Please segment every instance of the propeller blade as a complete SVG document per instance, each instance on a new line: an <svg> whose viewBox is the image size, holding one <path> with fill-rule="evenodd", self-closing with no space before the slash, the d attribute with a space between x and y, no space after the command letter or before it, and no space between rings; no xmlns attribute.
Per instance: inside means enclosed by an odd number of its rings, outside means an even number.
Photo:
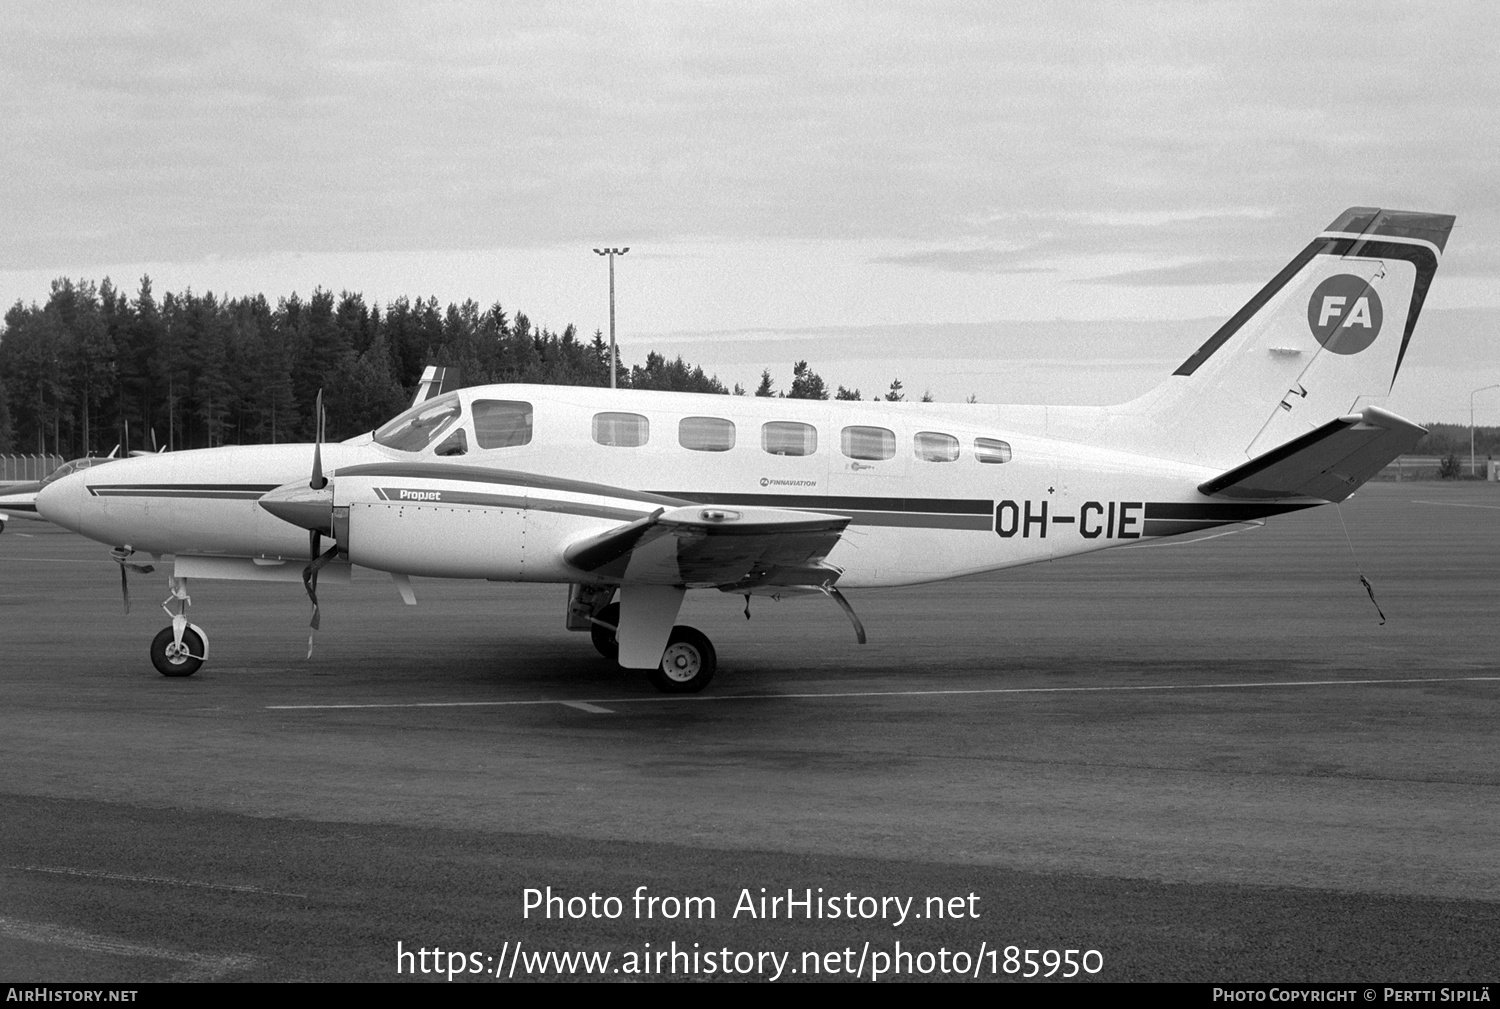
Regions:
<svg viewBox="0 0 1500 1009"><path fill-rule="evenodd" d="M148 574L154 572L154 566L148 563L128 561L134 550L127 547L119 547L111 550L111 557L120 565L122 595L125 614L130 613L131 608L128 585L127 569L143 574Z"/></svg>
<svg viewBox="0 0 1500 1009"><path fill-rule="evenodd" d="M324 435L324 415L321 388L317 394L316 407L316 433L315 450L312 474L309 487L315 490L321 490L326 486L327 481L323 474L321 459L321 445Z"/></svg>
<svg viewBox="0 0 1500 1009"><path fill-rule="evenodd" d="M310 626L314 631L320 628L320 609L316 589L318 572L337 557L338 549L336 545L312 559L304 569L303 574L304 585L313 606L313 611Z"/></svg>

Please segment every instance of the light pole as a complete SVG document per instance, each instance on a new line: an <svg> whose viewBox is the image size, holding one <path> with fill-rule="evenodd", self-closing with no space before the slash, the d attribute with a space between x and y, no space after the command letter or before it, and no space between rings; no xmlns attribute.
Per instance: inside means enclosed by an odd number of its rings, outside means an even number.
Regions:
<svg viewBox="0 0 1500 1009"><path fill-rule="evenodd" d="M1474 396L1479 392L1500 388L1500 384L1494 384L1471 391L1470 397L1471 457L1471 477L1477 476L1475 453Z"/></svg>
<svg viewBox="0 0 1500 1009"><path fill-rule="evenodd" d="M610 388L616 388L617 363L616 358L615 327L614 266L614 259L616 255L622 255L629 252L629 247L604 249L594 248L594 252L609 259L610 320Z"/></svg>

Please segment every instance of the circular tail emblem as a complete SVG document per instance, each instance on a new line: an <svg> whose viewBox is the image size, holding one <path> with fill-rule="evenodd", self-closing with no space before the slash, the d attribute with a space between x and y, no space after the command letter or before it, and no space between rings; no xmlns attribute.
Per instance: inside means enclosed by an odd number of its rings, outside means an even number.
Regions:
<svg viewBox="0 0 1500 1009"><path fill-rule="evenodd" d="M1314 290L1308 306L1308 320L1312 333L1321 345L1334 353L1352 355L1364 350L1374 342L1382 326L1383 312L1381 302L1375 288L1362 278L1347 273L1326 278Z"/></svg>

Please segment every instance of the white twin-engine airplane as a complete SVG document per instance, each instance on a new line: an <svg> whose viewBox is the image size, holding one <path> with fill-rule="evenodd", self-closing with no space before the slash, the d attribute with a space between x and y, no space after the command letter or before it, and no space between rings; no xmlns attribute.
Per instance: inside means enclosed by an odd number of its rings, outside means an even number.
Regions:
<svg viewBox="0 0 1500 1009"><path fill-rule="evenodd" d="M841 590L905 585L956 577L1258 519L1343 499L1419 439L1422 428L1369 404L1392 388L1454 217L1356 207L1343 213L1155 390L1114 407L1047 407L809 401L527 385L495 385L435 393L372 433L338 444L225 447L122 460L48 484L38 502L45 518L112 546L123 569L170 564L169 626L151 645L153 663L166 676L191 675L208 655L208 637L186 619L189 579L303 580L317 621L316 578L348 574L352 564L388 572L411 604L410 575L569 584L566 627L590 631L597 650L670 692L699 691L716 671L715 649L700 631L673 623L690 588L746 595L826 594L845 609L861 642L865 632Z"/></svg>

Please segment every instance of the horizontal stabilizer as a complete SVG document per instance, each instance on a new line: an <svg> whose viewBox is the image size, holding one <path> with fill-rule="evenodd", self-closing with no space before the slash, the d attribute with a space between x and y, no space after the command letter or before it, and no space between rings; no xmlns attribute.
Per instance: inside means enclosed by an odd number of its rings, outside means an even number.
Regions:
<svg viewBox="0 0 1500 1009"><path fill-rule="evenodd" d="M1359 415L1341 417L1198 486L1205 495L1239 500L1302 497L1341 502L1398 456L1411 450L1426 430L1398 416L1375 407L1368 407Z"/></svg>
<svg viewBox="0 0 1500 1009"><path fill-rule="evenodd" d="M763 584L827 584L836 579L840 571L822 562L850 521L849 517L778 509L706 504L672 508L661 508L646 517L572 545L563 552L566 563L583 572L618 582L702 587L748 587Z"/></svg>

